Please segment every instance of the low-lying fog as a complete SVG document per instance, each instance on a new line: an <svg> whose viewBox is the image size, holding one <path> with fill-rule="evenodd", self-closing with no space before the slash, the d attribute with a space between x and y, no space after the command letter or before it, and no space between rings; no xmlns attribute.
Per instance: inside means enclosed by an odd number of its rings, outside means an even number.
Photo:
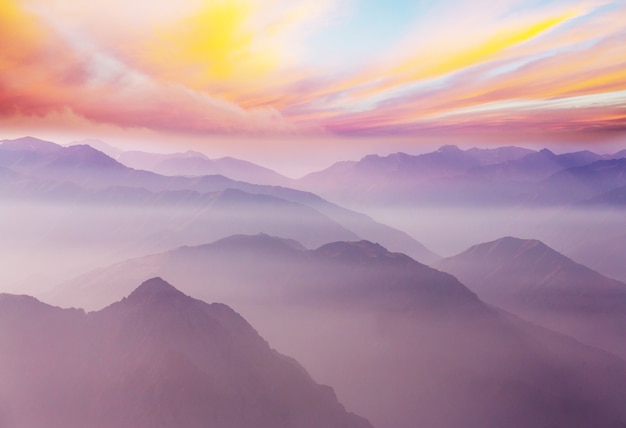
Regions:
<svg viewBox="0 0 626 428"><path fill-rule="evenodd" d="M324 218L291 204L266 210L261 205L163 204L13 203L0 206L0 261L0 291L33 295L53 304L97 309L124 297L144 280L160 275L185 292L202 300L226 303L242 314L274 348L300 361L316 381L332 385L346 408L370 419L378 428L398 428L418 425L433 427L533 426L538 420L569 427L614 426L611 422L626 418L619 405L626 396L626 365L616 357L526 323L483 304L452 277L389 254L373 244L309 253L291 241L285 249L270 242L248 247L240 243L213 250L186 249L107 267L113 263L139 256L162 252L184 245L202 245L230 235L266 233L296 240L312 249L330 241L359 239L355 234ZM541 239L558 250L608 274L620 271L626 221L615 211L422 208L404 211L372 210L376 218L408 232L442 255L450 255L475 244L510 235Z"/></svg>
<svg viewBox="0 0 626 428"><path fill-rule="evenodd" d="M355 235L335 224L327 224L311 215L305 218L302 212L285 210L279 216L275 207L264 213L258 206L251 210L161 205L147 206L64 203L4 202L0 207L0 291L38 294L42 291L89 270L129 258L167 250L183 245L200 245L233 234L253 234L261 232L295 239L309 248L315 248L326 242L358 239ZM507 236L539 239L556 250L608 276L626 281L626 218L621 211L584 208L534 208L530 209L491 207L445 207L393 209L374 207L367 210L375 219L407 232L441 256L452 256L473 245Z"/></svg>

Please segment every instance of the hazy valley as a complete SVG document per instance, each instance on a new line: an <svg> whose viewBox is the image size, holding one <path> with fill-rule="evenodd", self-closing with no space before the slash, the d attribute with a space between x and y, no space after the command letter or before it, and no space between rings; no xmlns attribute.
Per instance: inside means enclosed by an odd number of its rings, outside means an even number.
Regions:
<svg viewBox="0 0 626 428"><path fill-rule="evenodd" d="M98 141L66 147L30 137L0 143L0 165L2 285L0 300L0 427L47 427L118 426L312 427L317 426L399 428L410 426L445 427L622 427L626 421L626 350L623 343L626 321L626 287L623 270L626 223L619 194L624 184L621 154L597 155L589 152L564 155L518 148L463 150L448 146L426 155L371 156L359 162L343 163L295 181L245 161L216 162L194 153L171 156L121 151Z"/></svg>

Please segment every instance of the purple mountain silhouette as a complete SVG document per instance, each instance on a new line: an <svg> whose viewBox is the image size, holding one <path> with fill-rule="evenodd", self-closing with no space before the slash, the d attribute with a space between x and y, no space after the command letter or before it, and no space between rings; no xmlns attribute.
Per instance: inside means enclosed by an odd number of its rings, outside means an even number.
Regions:
<svg viewBox="0 0 626 428"><path fill-rule="evenodd" d="M289 185L291 180L273 171L250 162L230 157L211 159L199 152L189 151L183 153L161 154L136 151L122 152L117 159L126 166L137 169L148 170L166 176L189 176L222 175L235 180L258 184L277 185Z"/></svg>
<svg viewBox="0 0 626 428"><path fill-rule="evenodd" d="M543 149L535 153L530 153L519 159L512 160L502 163L474 169L470 173L471 176L493 177L515 181L523 181L536 182L546 178L555 173L565 169L589 164L602 159L602 156L589 151L584 151L557 155L547 149Z"/></svg>
<svg viewBox="0 0 626 428"><path fill-rule="evenodd" d="M380 199L391 200L403 194L405 198L411 196L411 190L418 184L426 185L434 180L460 176L472 168L518 158L533 152L527 149L512 147L504 147L496 149L476 149L462 150L455 146L447 145L434 152L418 155L410 155L403 153L396 153L383 157L376 155L369 155L356 162L339 162L324 170L307 175L299 180L298 186L317 192L343 202L366 204Z"/></svg>
<svg viewBox="0 0 626 428"><path fill-rule="evenodd" d="M59 151L62 147L54 143L36 138L29 136L11 140L4 140L0 141L0 147L2 150L23 151L33 152L43 154L50 154Z"/></svg>
<svg viewBox="0 0 626 428"><path fill-rule="evenodd" d="M618 207L622 207L626 206L626 185L613 189L594 197L582 202L582 204L593 206Z"/></svg>
<svg viewBox="0 0 626 428"><path fill-rule="evenodd" d="M582 166L569 168L557 173L540 183L538 194L538 200L550 203L567 202L580 202L598 197L605 193L626 185L626 158L602 160Z"/></svg>
<svg viewBox="0 0 626 428"><path fill-rule="evenodd" d="M618 427L626 417L621 405L626 397L626 365L619 359L523 321L487 305L452 276L427 267L402 254L389 252L379 245L365 241L331 243L309 252L292 241L260 235L230 237L205 246L189 247L124 262L93 272L65 285L55 300L70 302L72 296L95 307L129 292L136 277L161 275L184 285L184 291L201 296L212 295L236 308L272 342L298 359L316 378L335 387L341 401L379 426L481 427L488 426L526 427L544 424L582 428L588 426Z"/></svg>
<svg viewBox="0 0 626 428"><path fill-rule="evenodd" d="M127 167L87 145L66 147L57 146L53 153L24 150L17 152L0 149L0 167L5 167L21 174L22 179L18 184L5 181L4 188L0 187L5 196L20 198L42 198L46 200L68 199L74 202L92 203L101 201L107 203L130 203L137 207L139 203L152 203L157 200L163 203L201 203L213 197L205 195L231 189L239 190L252 195L262 195L309 207L353 233L351 237L345 234L335 236L332 240L364 238L380 242L390 247L407 253L426 263L434 262L439 257L407 234L377 222L364 215L330 203L314 194L283 187L251 184L232 180L220 175L196 177L168 177L145 171L136 170ZM255 232L277 233L275 229L260 229ZM254 233L254 229L241 229L238 233ZM305 240L299 233L296 238ZM29 139L26 148L32 145ZM53 143L42 142L46 146ZM201 242L207 242L206 236ZM320 245L319 239L314 245ZM14 153L18 153L17 161ZM232 229L230 233L238 232Z"/></svg>
<svg viewBox="0 0 626 428"><path fill-rule="evenodd" d="M460 254L440 261L434 266L456 276L484 299L529 319L577 338L586 343L594 345L626 357L626 347L623 340L626 334L626 284L604 276L595 271L577 263L537 240L528 240L509 237L474 246Z"/></svg>
<svg viewBox="0 0 626 428"><path fill-rule="evenodd" d="M69 144L69 146L80 145L87 145L103 153L112 158L117 160L118 158L124 151L113 146L100 140L94 139L86 139L78 141L74 141Z"/></svg>
<svg viewBox="0 0 626 428"><path fill-rule="evenodd" d="M455 146L445 146L434 152L417 156L412 156L400 153L382 157L374 155L367 156L358 162L341 162L325 170L308 175L298 182L301 187L314 191L348 206L365 207L373 205L408 206L424 204L468 205L485 204L505 205L512 204L572 204L599 194L611 189L581 180L575 187L572 182L562 193L555 191L546 193L546 188L551 186L553 175L565 174L566 170L587 167L596 162L608 162L605 157L589 151L583 151L558 155L545 148L538 152L512 147L497 149L472 149L463 151ZM575 197L581 188L586 191L583 198Z"/></svg>
<svg viewBox="0 0 626 428"><path fill-rule="evenodd" d="M62 304L94 309L120 298L129 292L138 278L149 276L164 276L188 285L187 291L200 296L211 295L229 299L246 292L250 278L256 278L256 282L266 283L269 290L287 295L293 294L295 298L303 293L313 293L323 291L325 282L332 287L342 278L350 277L349 283L365 282L372 283L372 291L377 289L377 282L381 276L396 279L388 287L398 286L398 292L423 292L423 303L426 308L431 297L436 301L441 293L448 294L448 300L458 294L459 299L466 299L470 306L477 302L475 296L451 276L434 270L401 253L391 253L380 245L368 241L338 242L323 245L315 250L307 250L298 241L275 237L262 233L255 235L234 235L209 244L193 247L185 246L175 250L121 263L104 270L98 270L98 275L88 274L61 287L62 291L52 300ZM207 275L212 275L221 280L212 285L197 281ZM204 262L192 267L188 266L187 257L194 261L204 258ZM112 278L114 285L99 282L105 277ZM357 295L366 293L366 287L352 290ZM268 271L276 271L282 279L277 279L275 274L268 275ZM292 282L293 278L301 278L294 289ZM293 266L285 263L285 259L296 262ZM198 280L189 277L191 271ZM327 271L322 276L314 273ZM244 270L240 269L241 264L248 267ZM144 267L136 270L135 265Z"/></svg>
<svg viewBox="0 0 626 428"><path fill-rule="evenodd" d="M95 427L256 427L306 427L367 428L371 426L367 421L347 412L338 402L331 388L316 384L297 362L274 351L243 318L225 304L208 304L185 295L160 278L153 278L145 282L126 298L100 311L86 314L82 311L52 307L25 296L0 295L0 371L3 375L0 387L0 424L4 427L25 427L44 426L52 428Z"/></svg>
<svg viewBox="0 0 626 428"><path fill-rule="evenodd" d="M626 149L624 149L610 156L610 158L616 159L625 158L626 158Z"/></svg>

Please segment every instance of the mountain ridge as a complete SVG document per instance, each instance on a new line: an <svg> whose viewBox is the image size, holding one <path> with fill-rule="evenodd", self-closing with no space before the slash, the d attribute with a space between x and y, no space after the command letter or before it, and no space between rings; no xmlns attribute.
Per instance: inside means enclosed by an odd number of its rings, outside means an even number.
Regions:
<svg viewBox="0 0 626 428"><path fill-rule="evenodd" d="M7 426L44 426L52 428L104 427L200 427L209 424L225 428L258 427L328 427L373 428L366 420L346 411L329 387L317 384L295 360L283 356L272 349L242 317L226 305L205 303L187 296L160 278L152 278L144 282L126 298L99 311L88 313L51 307L39 301L28 314L21 313L21 324L6 324L16 315L6 311L1 302L23 300L23 297L6 295L0 298L0 319L4 321L0 329L0 367L12 369L0 386L0 396L4 397L0 421ZM29 405L39 407L39 412L28 412ZM46 387L37 389L38 382L47 382Z"/></svg>
<svg viewBox="0 0 626 428"><path fill-rule="evenodd" d="M552 249L540 241L506 237L490 242L476 245L457 255L439 261L433 266L456 276L482 298L524 318L577 338L582 342L593 345L626 358L626 347L620 339L626 332L626 283L606 277L591 269L574 261Z"/></svg>

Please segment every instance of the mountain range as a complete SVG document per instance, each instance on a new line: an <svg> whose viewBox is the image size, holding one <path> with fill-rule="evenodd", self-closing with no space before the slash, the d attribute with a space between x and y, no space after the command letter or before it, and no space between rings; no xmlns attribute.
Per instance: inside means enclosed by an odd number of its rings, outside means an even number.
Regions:
<svg viewBox="0 0 626 428"><path fill-rule="evenodd" d="M622 151L611 155L599 155L589 151L584 151L557 155L547 149L536 151L514 147L505 147L494 149L474 149L463 150L455 146L444 146L434 152L418 155L397 153L386 156L369 155L356 162L339 162L324 170L307 175L299 180L298 186L320 194L343 205L362 208L377 205L410 206L416 204L472 205L479 204L509 205L513 204L536 205L559 205L579 202L625 184L621 170L626 162Z"/></svg>
<svg viewBox="0 0 626 428"><path fill-rule="evenodd" d="M151 171L166 176L189 176L222 175L235 180L262 184L287 186L292 183L290 179L273 171L250 162L230 157L226 157L215 159L210 159L205 155L199 152L189 151L182 153L163 154L135 151L127 151L121 153L116 159L121 163L132 168Z"/></svg>
<svg viewBox="0 0 626 428"><path fill-rule="evenodd" d="M212 159L208 158L205 154L191 150L185 152L169 153L155 153L135 150L131 151L124 151L99 140L88 139L70 143L70 146L79 145L87 145L102 152L126 166L134 169L151 171L166 176L191 176L222 175L237 181L242 181L259 184L288 186L292 184L292 180L274 171L248 161L231 157Z"/></svg>
<svg viewBox="0 0 626 428"><path fill-rule="evenodd" d="M86 313L80 310L53 307L27 296L0 294L0 426L8 428L46 427L53 428L106 427L202 427L211 426L223 428L264 427L301 427L373 428L366 420L347 412L337 400L331 388L316 384L298 363L272 349L242 317L226 305L216 303L208 304L185 295L159 277L144 282L127 297L97 312Z"/></svg>
<svg viewBox="0 0 626 428"><path fill-rule="evenodd" d="M182 247L176 250L126 261L82 276L59 287L56 295L49 298L58 304L99 308L127 293L138 278L158 275L182 285L184 291L200 296L213 296L241 312L270 342L299 361L315 378L334 387L341 402L379 427L399 428L408 426L521 427L535 426L620 427L626 419L622 404L626 398L626 364L623 360L522 320L486 304L455 278L419 263L404 254L389 252L382 246L366 241L329 243L315 250L307 250L296 242L264 235L237 235L198 247Z"/></svg>
<svg viewBox="0 0 626 428"><path fill-rule="evenodd" d="M404 232L377 222L365 215L335 205L311 193L277 186L260 185L232 180L220 175L196 177L171 177L127 167L88 145L64 146L30 137L3 141L0 145L0 196L3 200L3 234L8 245L12 240L25 250L21 252L15 245L5 248L14 265L30 265L27 270L15 270L10 282L31 290L56 278L73 276L86 269L135 255L145 254L186 244L201 244L236 233L267 233L297 239L307 246L314 247L336 240L370 239L427 262L435 261L438 256ZM78 259L70 263L45 256L33 264L35 249L63 246L68 252L75 246ZM82 251L82 244L91 247L89 252Z"/></svg>
<svg viewBox="0 0 626 428"><path fill-rule="evenodd" d="M431 262L439 257L407 234L377 222L363 214L352 211L331 203L314 194L284 187L255 184L237 181L220 175L193 177L170 177L126 167L103 153L87 145L65 147L30 137L16 140L5 140L0 145L0 167L12 172L4 176L0 175L0 191L6 197L77 202L96 202L138 205L149 203L153 205L179 203L185 203L203 206L210 193L238 190L239 204L244 202L244 193L251 195L251 208L240 207L239 214L254 213L258 200L278 202L274 214L279 217L284 206L298 205L310 211L315 210L316 217L326 217L326 222L337 224L364 239L375 240L426 262ZM307 225L306 216L296 217L292 221L300 222L315 235L315 225ZM266 230L260 228L257 232L276 233L275 228ZM337 235L334 239L355 239L355 235L351 237ZM300 234L293 237L307 241ZM240 230L241 234L253 231ZM318 246L321 242L317 241L313 245Z"/></svg>

